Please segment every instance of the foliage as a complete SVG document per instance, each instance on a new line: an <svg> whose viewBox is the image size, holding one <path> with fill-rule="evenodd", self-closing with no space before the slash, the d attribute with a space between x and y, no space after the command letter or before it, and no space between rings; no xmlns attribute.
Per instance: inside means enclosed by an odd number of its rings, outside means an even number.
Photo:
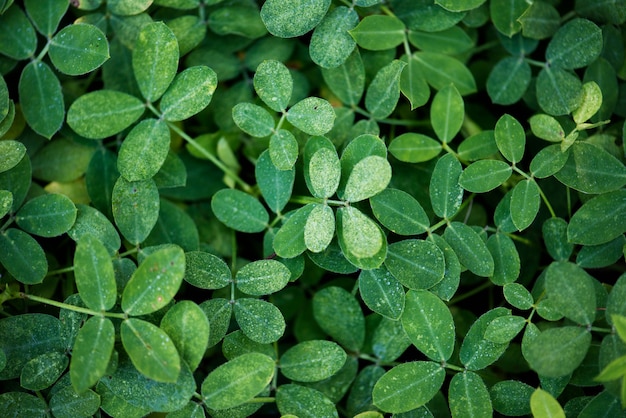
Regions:
<svg viewBox="0 0 626 418"><path fill-rule="evenodd" d="M0 409L9 416L87 416L140 417L156 411L169 417L308 416L510 416L565 417L625 416L626 399L626 166L625 2L537 0L307 0L0 0Z"/></svg>

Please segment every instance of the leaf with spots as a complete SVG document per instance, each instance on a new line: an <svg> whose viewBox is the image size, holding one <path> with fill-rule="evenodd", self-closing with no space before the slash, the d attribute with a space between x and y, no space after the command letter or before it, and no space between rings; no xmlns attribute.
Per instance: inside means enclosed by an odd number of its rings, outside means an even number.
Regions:
<svg viewBox="0 0 626 418"><path fill-rule="evenodd" d="M294 82L289 70L282 62L275 60L265 60L257 68L253 80L254 88L260 99L270 108L275 111L280 112L284 111L288 105L292 95Z"/></svg>
<svg viewBox="0 0 626 418"><path fill-rule="evenodd" d="M115 341L115 330L113 324L110 319L102 317L94 316L87 320L83 326L79 330L73 347L69 373L71 382L76 392L81 393L97 383L98 380L103 377L106 372L112 354Z"/></svg>
<svg viewBox="0 0 626 418"><path fill-rule="evenodd" d="M292 380L302 382L313 382L323 380L332 376L340 370L346 361L347 356L344 350L335 342L323 340L313 340L302 342L291 347L280 357L280 369L283 375Z"/></svg>
<svg viewBox="0 0 626 418"><path fill-rule="evenodd" d="M236 321L245 335L252 340L263 344L272 343L278 340L283 334L286 327L285 320L281 312L276 306L269 302L263 300L248 298L241 298L236 301L233 308Z"/></svg>

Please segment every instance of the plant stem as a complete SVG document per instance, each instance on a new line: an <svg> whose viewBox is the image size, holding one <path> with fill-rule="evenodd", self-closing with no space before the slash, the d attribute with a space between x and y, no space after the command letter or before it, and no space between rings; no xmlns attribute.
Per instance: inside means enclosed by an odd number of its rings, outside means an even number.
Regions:
<svg viewBox="0 0 626 418"><path fill-rule="evenodd" d="M256 397L246 402L249 403L271 403L275 402L275 398L273 397Z"/></svg>
<svg viewBox="0 0 626 418"><path fill-rule="evenodd" d="M127 314L123 313L118 313L97 311L73 305L68 304L45 298L20 292L19 297L54 306L63 309L69 310L94 316L106 317L124 319L128 318Z"/></svg>
<svg viewBox="0 0 626 418"><path fill-rule="evenodd" d="M465 372L465 369L461 367L454 365L446 363L443 366L446 368L460 372Z"/></svg>
<svg viewBox="0 0 626 418"><path fill-rule="evenodd" d="M491 281L487 280L487 281L480 285L465 293L454 298L450 300L449 305L453 305L474 295L481 292L482 291L493 286L493 284Z"/></svg>
<svg viewBox="0 0 626 418"><path fill-rule="evenodd" d="M51 271L49 271L46 275L46 277L50 277L53 276L70 272L74 271L74 266L69 266L71 267L67 267Z"/></svg>

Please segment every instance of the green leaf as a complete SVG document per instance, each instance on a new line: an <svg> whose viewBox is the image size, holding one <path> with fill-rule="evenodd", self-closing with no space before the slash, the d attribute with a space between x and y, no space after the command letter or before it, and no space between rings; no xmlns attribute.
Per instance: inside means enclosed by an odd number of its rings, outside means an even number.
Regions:
<svg viewBox="0 0 626 418"><path fill-rule="evenodd" d="M287 204L291 196L295 179L295 169L283 170L278 169L271 159L270 151L264 151L257 160L255 168L255 177L262 195L267 205L273 212L278 213L282 211Z"/></svg>
<svg viewBox="0 0 626 418"><path fill-rule="evenodd" d="M580 106L582 98L582 84L576 75L559 67L551 67L545 66L539 73L536 83L536 94L538 103L542 110L550 115L556 116L568 114Z"/></svg>
<svg viewBox="0 0 626 418"><path fill-rule="evenodd" d="M420 49L432 52L437 52L452 55L458 54L464 52L473 47L475 43L465 30L458 26L454 26L444 30L435 32L418 31L409 31L408 36L410 43Z"/></svg>
<svg viewBox="0 0 626 418"><path fill-rule="evenodd" d="M494 260L482 238L471 227L459 222L451 222L446 229L443 236L446 241L453 249L457 255L461 264L468 268L472 272L477 275L483 277L489 277L493 275L494 271Z"/></svg>
<svg viewBox="0 0 626 418"><path fill-rule="evenodd" d="M268 33L260 17L258 8L253 4L248 4L242 3L238 5L229 6L225 5L215 10L209 15L208 22L209 28L218 35L237 35L253 39L260 38Z"/></svg>
<svg viewBox="0 0 626 418"><path fill-rule="evenodd" d="M511 195L511 216L513 223L520 231L525 229L531 225L538 213L541 201L540 198L540 191L539 187L535 181L531 179L525 179L516 184Z"/></svg>
<svg viewBox="0 0 626 418"><path fill-rule="evenodd" d="M417 61L413 56L409 57L403 56L401 59L407 63L407 66L403 69L400 80L400 87L402 94L411 102L411 110L426 104L430 96L430 89L426 80Z"/></svg>
<svg viewBox="0 0 626 418"><path fill-rule="evenodd" d="M591 342L591 335L586 329L575 326L566 326L564 327L550 328L542 332L530 341L525 352L524 356L532 369L536 371L539 375L549 377L559 377L568 375L576 369L582 362L586 354Z"/></svg>
<svg viewBox="0 0 626 418"><path fill-rule="evenodd" d="M207 107L210 103L217 86L218 81L216 73L211 68L204 66L194 66L184 70L176 75L168 89L164 93L159 104L163 119L167 121L179 121L187 119L197 114Z"/></svg>
<svg viewBox="0 0 626 418"><path fill-rule="evenodd" d="M534 39L543 39L551 37L559 29L561 21L559 11L552 5L545 2L533 2L524 13L520 16L519 21L522 27L522 34L526 37Z"/></svg>
<svg viewBox="0 0 626 418"><path fill-rule="evenodd" d="M601 53L603 44L602 33L601 29L592 22L586 19L576 18L566 23L555 33L547 47L546 52L546 58L549 64L555 66L567 69L571 69L580 68L588 65L596 59Z"/></svg>
<svg viewBox="0 0 626 418"><path fill-rule="evenodd" d="M322 393L315 389L295 384L284 384L279 386L276 392L276 404L282 416L286 418L296 416L302 417L306 416L335 418L339 416L336 409L335 404Z"/></svg>
<svg viewBox="0 0 626 418"><path fill-rule="evenodd" d="M222 352L227 359L231 360L236 357L240 356L244 354L253 352L265 354L269 357L276 359L277 354L271 344L262 344L254 341L245 336L245 335L241 330L237 330L230 333L224 337L222 345Z"/></svg>
<svg viewBox="0 0 626 418"><path fill-rule="evenodd" d="M471 326L464 339L459 352L460 360L465 366L467 370L480 370L485 368L499 359L501 355L505 352L508 346L508 342L504 343L496 343L485 338L485 333L490 323L497 318L506 316L510 316L510 310L500 307L488 311L479 317Z"/></svg>
<svg viewBox="0 0 626 418"><path fill-rule="evenodd" d="M391 362L396 360L410 347L411 343L402 325L401 321L389 319L385 317L380 322L373 332L371 339L372 350L378 359L384 362Z"/></svg>
<svg viewBox="0 0 626 418"><path fill-rule="evenodd" d="M371 15L363 18L354 29L350 30L349 33L360 47L369 50L384 50L394 48L401 44L405 39L406 28L403 22L399 19L393 16L383 15Z"/></svg>
<svg viewBox="0 0 626 418"><path fill-rule="evenodd" d="M178 67L179 51L178 43L174 34L163 22L153 22L142 27L138 35L132 54L132 63L133 71L142 95L150 102L158 100L169 87L177 72Z"/></svg>
<svg viewBox="0 0 626 418"><path fill-rule="evenodd" d="M514 104L522 98L530 84L532 74L530 64L521 57L507 57L502 59L494 65L489 74L486 85L487 91L493 103L497 104L506 105Z"/></svg>
<svg viewBox="0 0 626 418"><path fill-rule="evenodd" d="M289 379L300 382L314 382L326 379L337 373L343 366L347 358L345 351L337 344L331 341L319 340L311 340L302 342L291 347L281 355L279 366L282 374Z"/></svg>
<svg viewBox="0 0 626 418"><path fill-rule="evenodd" d="M400 0L392 0L391 3L396 16L406 22L410 30L420 30L430 32L436 32L450 28L463 19L466 13L460 12L452 12L441 7L433 1L424 1L422 0L418 3L405 3Z"/></svg>
<svg viewBox="0 0 626 418"><path fill-rule="evenodd" d="M344 104L352 106L358 104L363 94L365 86L365 69L358 48L355 48L342 64L334 68L322 68L321 73L326 84L330 89Z"/></svg>
<svg viewBox="0 0 626 418"><path fill-rule="evenodd" d="M534 114L529 120L530 125L532 132L536 137L552 142L562 142L565 138L564 130L556 118L545 114Z"/></svg>
<svg viewBox="0 0 626 418"><path fill-rule="evenodd" d="M379 193L387 187L392 176L391 167L387 159L376 155L372 155L360 160L353 168L349 175L345 188L343 198L345 201L353 203L367 199Z"/></svg>
<svg viewBox="0 0 626 418"><path fill-rule="evenodd" d="M44 3L43 4L34 0L28 0L23 3L27 13L39 32L45 36L51 36L57 29L58 25L65 14L69 6L69 3L63 0L55 0Z"/></svg>
<svg viewBox="0 0 626 418"><path fill-rule="evenodd" d="M31 128L39 134L49 139L61 128L65 115L64 100L60 83L57 77L46 63L39 61L31 61L22 71L18 85L20 102L23 115Z"/></svg>
<svg viewBox="0 0 626 418"><path fill-rule="evenodd" d="M158 382L172 383L177 381L181 369L180 358L175 346L169 336L161 329L149 322L135 318L131 318L123 321L121 325L120 332L122 343L132 362L139 372L143 374L147 377Z"/></svg>
<svg viewBox="0 0 626 418"><path fill-rule="evenodd" d="M490 2L490 15L493 24L498 31L509 38L513 35L521 30L521 25L518 20L529 6L529 4L524 0L495 0Z"/></svg>
<svg viewBox="0 0 626 418"><path fill-rule="evenodd" d="M50 60L57 70L64 74L76 76L85 74L99 68L105 61L109 59L109 46L105 34L96 26L89 24L73 24L62 29L51 39L49 53Z"/></svg>
<svg viewBox="0 0 626 418"><path fill-rule="evenodd" d="M605 316L608 323L612 325L612 316L617 315L626 316L626 298L623 297L626 293L626 277L623 273L617 280L613 286L607 300L606 305L606 314Z"/></svg>
<svg viewBox="0 0 626 418"><path fill-rule="evenodd" d="M455 374L450 383L448 395L451 413L456 417L464 417L491 416L493 412L492 404L489 392L482 378L476 373L469 371Z"/></svg>
<svg viewBox="0 0 626 418"><path fill-rule="evenodd" d="M402 240L389 245L387 257L385 260L385 265L397 280L409 289L427 289L433 286L443 279L445 270L445 262L443 253L438 246L429 241L413 239Z"/></svg>
<svg viewBox="0 0 626 418"><path fill-rule="evenodd" d="M67 386L54 393L50 399L50 410L55 417L62 418L70 418L78 416L91 416L99 410L100 404L100 396L92 390L88 390L78 395L71 386Z"/></svg>
<svg viewBox="0 0 626 418"><path fill-rule="evenodd" d="M445 362L452 356L455 344L455 327L452 315L447 307L441 299L429 291L425 290L409 290L406 295L406 306L401 318L402 326L413 345L431 360Z"/></svg>
<svg viewBox="0 0 626 418"><path fill-rule="evenodd" d="M15 213L19 209L28 194L32 181L32 170L31 161L27 152L16 166L11 169L0 173L0 190L8 190L13 195L13 202L9 212Z"/></svg>
<svg viewBox="0 0 626 418"><path fill-rule="evenodd" d="M336 68L345 62L355 48L356 44L355 40L350 36L349 31L355 27L359 22L359 18L357 13L354 9L343 6L339 6L326 15L319 25L314 30L309 46L309 53L313 61L321 68Z"/></svg>
<svg viewBox="0 0 626 418"><path fill-rule="evenodd" d="M611 318L614 327L619 337L622 341L626 341L626 316L618 315L612 315Z"/></svg>
<svg viewBox="0 0 626 418"><path fill-rule="evenodd" d="M113 324L110 319L102 317L95 316L88 319L78 332L72 350L72 354L69 373L72 386L77 393L81 393L96 384L106 373L113 351L115 340L115 330Z"/></svg>
<svg viewBox="0 0 626 418"><path fill-rule="evenodd" d="M345 257L353 264L362 269L370 269L379 267L384 260L387 253L387 243L386 238L378 225L370 218L364 214L358 209L352 206L342 207L337 210L337 233L340 246Z"/></svg>
<svg viewBox="0 0 626 418"><path fill-rule="evenodd" d="M445 377L445 369L438 364L428 361L414 361L397 365L383 375L376 383L373 389L373 404L385 412L394 413L406 412L417 408L425 404L432 399L441 387Z"/></svg>
<svg viewBox="0 0 626 418"><path fill-rule="evenodd" d="M576 109L572 114L573 119L577 124L581 124L587 121L599 111L602 105L603 99L602 90L595 81L584 82L582 89L582 95L581 106Z"/></svg>
<svg viewBox="0 0 626 418"><path fill-rule="evenodd" d="M0 261L6 270L17 280L25 284L36 284L42 282L48 270L48 263L44 252L38 242L28 234L18 229L9 228L4 232L0 234Z"/></svg>
<svg viewBox="0 0 626 418"><path fill-rule="evenodd" d="M307 204L307 205L295 211L287 220L279 230L274 238L273 244L274 250L278 256L286 258L292 258L297 256L307 249L304 236L305 226L309 215L316 206L313 204Z"/></svg>
<svg viewBox="0 0 626 418"><path fill-rule="evenodd" d="M413 54L413 57L424 75L428 83L438 91L452 83L462 96L475 92L477 88L473 75L463 63L455 58L443 54L432 52L420 51Z"/></svg>
<svg viewBox="0 0 626 418"><path fill-rule="evenodd" d="M253 80L254 89L261 100L270 108L275 111L280 112L285 111L290 102L293 90L293 79L288 69L282 62L275 60L264 60L257 68Z"/></svg>
<svg viewBox="0 0 626 418"><path fill-rule="evenodd" d="M548 392L540 388L537 388L530 397L530 406L533 416L539 418L565 418L565 413L557 400Z"/></svg>
<svg viewBox="0 0 626 418"><path fill-rule="evenodd" d="M341 177L341 165L335 147L329 139L321 136L313 136L308 139L305 145L303 153L304 177L308 188L312 195L322 199L331 197L336 191Z"/></svg>
<svg viewBox="0 0 626 418"><path fill-rule="evenodd" d="M74 256L74 273L77 288L82 300L88 308L98 311L105 311L111 309L117 300L117 290L112 260L107 249L97 238L90 234L81 237L78 242Z"/></svg>
<svg viewBox="0 0 626 418"><path fill-rule="evenodd" d="M490 279L494 284L501 286L514 282L519 277L521 265L519 254L512 239L508 235L498 232L489 237L486 244L488 249L494 260L494 271Z"/></svg>
<svg viewBox="0 0 626 418"><path fill-rule="evenodd" d="M486 0L436 0L435 3L439 5L445 9L451 11L469 11L473 9L477 8L483 4Z"/></svg>
<svg viewBox="0 0 626 418"><path fill-rule="evenodd" d="M67 112L67 123L76 133L87 138L96 139L103 139L121 132L132 124L144 113L145 105L137 98L126 93L109 90L99 90L82 95L74 101Z"/></svg>
<svg viewBox="0 0 626 418"><path fill-rule="evenodd" d="M261 9L261 18L270 33L275 36L282 38L289 38L301 36L313 29L322 21L331 4L331 0L291 0L287 3L280 0L269 0L264 3Z"/></svg>
<svg viewBox="0 0 626 418"><path fill-rule="evenodd" d="M173 245L154 252L146 257L133 274L123 290L121 308L129 315L138 316L157 311L168 304L176 294L182 282L185 269L185 254L181 248Z"/></svg>
<svg viewBox="0 0 626 418"><path fill-rule="evenodd" d="M388 147L389 152L400 161L411 163L417 163L431 160L440 154L442 148L441 144L433 139L423 134L408 132L393 138Z"/></svg>
<svg viewBox="0 0 626 418"><path fill-rule="evenodd" d="M357 359L351 356L348 356L346 361L341 369L331 377L317 382L304 383L303 386L317 390L333 403L338 403L347 393L351 386L353 381L357 374L359 366Z"/></svg>
<svg viewBox="0 0 626 418"><path fill-rule="evenodd" d="M459 178L459 184L466 190L475 193L484 193L493 190L508 180L512 172L512 168L505 162L497 160L480 160L471 164L465 168Z"/></svg>
<svg viewBox="0 0 626 418"><path fill-rule="evenodd" d="M446 143L452 140L461 129L465 115L463 99L456 88L453 84L449 84L438 91L433 99L430 113L432 126L437 136L442 143Z"/></svg>
<svg viewBox="0 0 626 418"><path fill-rule="evenodd" d="M594 378L594 380L602 382L606 382L618 379L625 375L626 375L626 356L621 356L611 362L603 368L599 375Z"/></svg>
<svg viewBox="0 0 626 418"><path fill-rule="evenodd" d="M10 212L13 202L13 195L10 191L6 190L0 190L0 218L1 218L5 216Z"/></svg>
<svg viewBox="0 0 626 418"><path fill-rule="evenodd" d="M49 388L61 376L68 366L69 360L65 354L57 351L53 351L34 358L27 362L22 369L20 376L20 386L26 389L37 391Z"/></svg>
<svg viewBox="0 0 626 418"><path fill-rule="evenodd" d="M286 115L287 120L298 129L310 135L322 135L330 131L333 127L336 116L333 107L327 100L316 97L308 97L293 105L288 111Z"/></svg>
<svg viewBox="0 0 626 418"><path fill-rule="evenodd" d="M534 390L532 386L516 380L504 380L498 382L490 388L490 394L494 410L502 414L509 416L516 416L529 415L531 411L530 408L530 398Z"/></svg>
<svg viewBox="0 0 626 418"><path fill-rule="evenodd" d="M167 157L170 147L170 132L166 123L161 119L154 119L151 118L143 120L133 128L128 134L120 147L117 164L120 173L128 182L142 181L150 179L158 172Z"/></svg>
<svg viewBox="0 0 626 418"><path fill-rule="evenodd" d="M107 2L108 9L113 13L119 15L135 15L140 13L146 11L153 1L149 0L133 0L129 1L117 0L111 0Z"/></svg>
<svg viewBox="0 0 626 418"><path fill-rule="evenodd" d="M426 213L418 201L413 196L401 190L388 188L370 198L370 204L375 217L388 229L399 235L418 235L425 232L430 227L430 221Z"/></svg>
<svg viewBox="0 0 626 418"><path fill-rule="evenodd" d="M217 218L227 226L238 231L251 233L263 231L267 226L269 219L268 213L259 201L247 193L233 189L223 189L214 194L211 203L211 207Z"/></svg>
<svg viewBox="0 0 626 418"><path fill-rule="evenodd" d="M77 211L76 207L72 201L64 195L58 194L45 194L29 200L16 214L16 221L19 226L27 232L36 235L44 237L53 237L61 235L69 230L73 225L76 219Z"/></svg>
<svg viewBox="0 0 626 418"><path fill-rule="evenodd" d="M185 273L184 280L196 287L203 289L219 289L228 285L231 280L231 273L227 264L220 258L207 252L197 251L185 252Z"/></svg>
<svg viewBox="0 0 626 418"><path fill-rule="evenodd" d="M463 200L463 189L459 183L459 179L462 173L462 168L461 164L454 155L450 153L439 158L434 168L430 182L429 193L432 206L436 215L442 218L450 218L458 212Z"/></svg>
<svg viewBox="0 0 626 418"><path fill-rule="evenodd" d="M580 191L584 193L595 194L605 193L619 189L626 184L626 168L623 163L603 149L599 147L586 142L577 141L571 146L568 160L560 171L554 175L558 180L567 186Z"/></svg>
<svg viewBox="0 0 626 418"><path fill-rule="evenodd" d="M249 263L237 271L235 278L236 283L239 290L249 295L258 296L266 295L277 292L288 284L291 274L289 270L285 265L278 261L269 259L270 260L260 260Z"/></svg>
<svg viewBox="0 0 626 418"><path fill-rule="evenodd" d="M400 319L405 307L405 297L404 288L396 278L384 267L374 269L361 271L358 278L359 292L364 303L373 311L381 315L394 321Z"/></svg>
<svg viewBox="0 0 626 418"><path fill-rule="evenodd" d="M286 326L284 318L279 309L274 305L263 300L247 298L236 299L233 309L236 321L245 335L252 340L263 344L272 343L278 340L284 333Z"/></svg>
<svg viewBox="0 0 626 418"><path fill-rule="evenodd" d="M563 168L567 161L569 156L569 152L562 152L560 144L555 144L546 147L539 151L532 160L530 165L530 169L533 175L538 178L545 178L555 174Z"/></svg>
<svg viewBox="0 0 626 418"><path fill-rule="evenodd" d="M208 347L213 347L222 340L228 331L231 321L233 306L228 299L218 298L209 299L199 305L209 320L210 326L210 333Z"/></svg>
<svg viewBox="0 0 626 418"><path fill-rule="evenodd" d="M297 160L299 153L299 145L297 140L293 134L289 131L284 129L279 129L271 135L269 146L269 154L272 164L278 169L284 171L292 170Z"/></svg>
<svg viewBox="0 0 626 418"><path fill-rule="evenodd" d="M508 315L495 318L494 320L490 322L485 331L485 339L489 340L495 343L507 343L517 336L527 323L525 318L518 316Z"/></svg>
<svg viewBox="0 0 626 418"><path fill-rule="evenodd" d="M96 209L90 206L78 204L76 221L72 227L68 232L69 237L77 242L83 237L87 235L91 235L99 240L105 247L108 251L109 255L113 255L121 247L121 241L118 232L106 216Z"/></svg>
<svg viewBox="0 0 626 418"><path fill-rule="evenodd" d="M372 118L377 119L383 119L389 116L396 107L400 96L400 79L402 71L407 64L399 60L393 60L378 71L367 89L365 100L365 107L370 113Z"/></svg>
<svg viewBox="0 0 626 418"><path fill-rule="evenodd" d="M510 304L518 309L527 310L531 308L534 302L534 300L530 292L522 285L518 283L509 283L504 285L503 289L504 297Z"/></svg>
<svg viewBox="0 0 626 418"><path fill-rule="evenodd" d="M319 253L325 250L330 244L334 236L335 230L335 218L332 209L327 205L323 205L315 204L315 206L308 216L306 222L304 230L304 241L307 249L314 253Z"/></svg>
<svg viewBox="0 0 626 418"><path fill-rule="evenodd" d="M586 273L583 269L572 263L563 261L561 262L554 262L547 268L545 278L545 286L546 294L549 299L552 306L564 316L579 324L589 325L595 320L596 308L596 300L593 281L592 277Z"/></svg>
<svg viewBox="0 0 626 418"><path fill-rule="evenodd" d="M260 106L250 103L243 102L234 106L232 110L232 116L235 123L242 131L254 137L259 137L259 138L268 136L274 132L275 124L274 118L272 116L268 111Z"/></svg>
<svg viewBox="0 0 626 418"><path fill-rule="evenodd" d="M365 337L365 320L359 304L355 297L347 291L342 288L334 286L330 286L318 291L313 298L313 314L316 321L324 332L348 350L358 352L363 345Z"/></svg>
<svg viewBox="0 0 626 418"><path fill-rule="evenodd" d="M26 147L20 142L12 140L4 140L0 142L0 154L4 157L2 161L0 161L0 172L4 172L9 170L15 167L23 158L26 153Z"/></svg>
<svg viewBox="0 0 626 418"><path fill-rule="evenodd" d="M45 417L50 412L46 401L33 395L31 395L25 392L6 392L0 395L0 408L9 416Z"/></svg>
<svg viewBox="0 0 626 418"><path fill-rule="evenodd" d="M387 148L385 144L379 137L372 134L361 134L348 143L344 149L340 159L341 163L341 174L340 183L336 194L342 199L346 184L354 167L364 158L375 155L383 158L387 158Z"/></svg>
<svg viewBox="0 0 626 418"><path fill-rule="evenodd" d="M438 296L443 300L449 301L455 294L459 286L462 267L456 254L450 245L439 235L434 234L429 237L439 248L443 252L445 261L445 267L444 278L438 283L429 290Z"/></svg>
<svg viewBox="0 0 626 418"><path fill-rule="evenodd" d="M203 358L207 348L209 338L210 328L209 322L203 311L194 302L186 300L182 300L170 308L161 320L160 327L172 340L182 360L184 360L191 370L195 370L199 365Z"/></svg>
<svg viewBox="0 0 626 418"><path fill-rule="evenodd" d="M129 241L134 244L138 244L144 241L152 230L158 219L160 203L158 191L153 180L149 179L144 181L128 182L123 177L119 177L114 186L112 191L113 215L115 222L123 236Z"/></svg>
<svg viewBox="0 0 626 418"><path fill-rule="evenodd" d="M513 117L507 114L503 114L497 121L494 132L495 140L499 150L506 159L513 163L519 163L523 157L526 139L524 129L520 123Z"/></svg>
<svg viewBox="0 0 626 418"><path fill-rule="evenodd" d="M588 246L583 246L578 253L576 257L576 264L584 268L601 268L609 266L615 263L624 256L623 253L624 245L626 242L624 236L622 234L613 240L603 244Z"/></svg>
<svg viewBox="0 0 626 418"><path fill-rule="evenodd" d="M37 35L31 23L20 7L15 5L0 13L0 53L9 57L15 60L23 60L29 58L35 53L37 46Z"/></svg>

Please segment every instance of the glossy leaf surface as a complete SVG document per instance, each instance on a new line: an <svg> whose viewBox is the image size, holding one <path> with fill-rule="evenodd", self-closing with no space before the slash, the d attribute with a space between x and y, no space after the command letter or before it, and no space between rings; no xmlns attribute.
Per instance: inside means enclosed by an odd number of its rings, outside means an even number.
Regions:
<svg viewBox="0 0 626 418"><path fill-rule="evenodd" d="M487 247L478 234L468 226L459 222L453 222L448 225L443 236L446 241L454 250L462 264L475 274L484 277L488 277L492 275L494 270L494 263L493 258L489 252Z"/></svg>
<svg viewBox="0 0 626 418"><path fill-rule="evenodd" d="M492 404L488 390L482 378L477 374L470 371L462 373L458 373L451 379L448 396L450 403L450 408L453 415L457 417L490 416L493 412Z"/></svg>
<svg viewBox="0 0 626 418"><path fill-rule="evenodd" d="M385 265L398 281L410 289L428 289L443 279L445 268L445 262L443 253L436 245L429 241L413 239L409 239L393 243L388 246L388 254L385 261Z"/></svg>
<svg viewBox="0 0 626 418"><path fill-rule="evenodd" d="M105 61L109 59L109 46L105 35L98 27L88 24L75 25L67 26L54 35L50 42L49 56L53 64L60 72L70 75L81 75L92 71L100 67Z"/></svg>
<svg viewBox="0 0 626 418"><path fill-rule="evenodd" d="M365 304L373 311L387 318L394 320L398 320L402 314L405 308L405 295L404 288L396 278L383 266L377 269L367 270L362 270L359 276L359 292Z"/></svg>
<svg viewBox="0 0 626 418"><path fill-rule="evenodd" d="M438 91L433 100L431 107L431 121L434 130L437 136L442 143L446 143L452 140L459 131L463 123L464 117L464 104L463 99L454 84L449 84Z"/></svg>
<svg viewBox="0 0 626 418"><path fill-rule="evenodd" d="M243 298L236 301L233 308L235 317L241 329L247 337L254 341L264 344L277 341L284 333L286 326L284 318L279 309L274 305L263 300L248 298Z"/></svg>

